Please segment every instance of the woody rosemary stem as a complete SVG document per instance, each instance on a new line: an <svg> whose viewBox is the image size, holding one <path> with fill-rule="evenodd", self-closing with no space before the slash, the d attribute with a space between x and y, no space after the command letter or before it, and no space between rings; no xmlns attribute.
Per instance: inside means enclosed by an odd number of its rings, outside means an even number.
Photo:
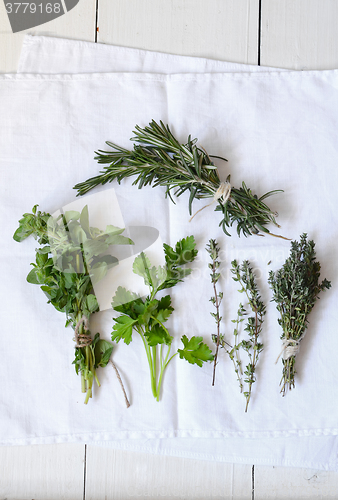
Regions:
<svg viewBox="0 0 338 500"><path fill-rule="evenodd" d="M281 236L270 233L266 226L270 224L280 227L276 221L277 214L266 205L265 198L283 191L279 190L270 191L259 197L248 188L243 180L239 188L232 187L227 196L221 196L221 200L214 197L222 185L217 167L212 160L217 158L223 161L228 161L220 156L208 154L203 147L197 145L197 139L192 139L189 134L186 144L179 142L168 127L162 121L158 123L152 120L147 127L135 126L133 141L133 149L127 149L109 141L105 142L111 149L107 151L97 150L95 158L99 164L105 164L104 168L99 174L80 183L75 186L78 195L83 195L95 187L115 180L120 184L123 179L130 177L135 177L133 184L141 188L148 185L155 187L161 186L165 188L165 196L170 198L174 202L173 196L179 197L184 193L189 194L188 203L190 216L192 213L192 205L194 200L211 199L211 203L218 201L215 211L222 211L222 219L220 225L226 235L230 236L228 228L236 224L238 236L242 234L246 237L253 234L269 234L279 237ZM225 184L230 184L230 175L228 175Z"/></svg>

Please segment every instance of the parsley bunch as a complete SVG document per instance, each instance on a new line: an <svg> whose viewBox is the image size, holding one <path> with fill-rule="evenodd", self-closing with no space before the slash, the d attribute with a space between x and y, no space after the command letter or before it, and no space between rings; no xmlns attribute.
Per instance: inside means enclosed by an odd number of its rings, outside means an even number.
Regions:
<svg viewBox="0 0 338 500"><path fill-rule="evenodd" d="M280 314L278 322L282 329L283 348L282 353L283 372L281 382L281 392L283 396L290 390L295 387L295 361L299 348L300 343L304 336L309 323L308 317L318 298L320 292L331 287L331 282L326 279L319 283L321 265L316 259L315 244L313 240L307 241L307 234L303 233L300 237L300 242L292 241L290 254L281 269L275 272L270 271L268 280L273 293L273 299Z"/></svg>
<svg viewBox="0 0 338 500"><path fill-rule="evenodd" d="M193 337L189 340L184 334L181 339L184 346L171 356L171 349L173 338L165 325L174 310L172 306L170 294L157 298L160 291L174 287L191 273L191 269L180 267L193 261L197 254L194 237L190 236L179 241L174 249L168 245L164 244L165 260L165 266L152 266L146 255L142 252L135 260L133 266L134 273L142 277L149 288L149 294L143 298L132 292L122 287L118 288L112 302L112 306L115 311L121 313L120 317L114 318L115 323L112 334L112 340L118 342L122 340L128 345L132 340L132 335L134 331L140 335L145 349L150 371L151 387L154 398L159 402L162 381L165 370L172 359L178 354L181 359L185 359L190 363L202 366L203 362L212 360L213 356L208 346L202 342L202 337Z"/></svg>
<svg viewBox="0 0 338 500"><path fill-rule="evenodd" d="M238 235L248 236L252 234L265 233L270 233L266 226L271 223L280 228L275 219L276 215L266 204L264 199L282 190L270 191L259 197L246 186L245 182L238 188L230 186L230 174L225 183L221 183L217 169L211 158L218 156L208 154L203 148L197 146L197 139L193 139L189 136L186 144L181 144L172 133L168 125L159 124L152 120L149 125L143 128L136 126L135 135L131 140L135 142L133 150L129 150L108 141L105 143L113 149L109 151L98 150L96 158L98 163L107 165L98 175L78 184L74 188L78 190L78 195L82 195L98 185L107 183L115 180L119 183L125 178L136 176L134 184L141 188L147 185L166 187L165 193L173 201L172 194L179 196L186 192L189 192L189 211L192 215L192 204L194 199L210 199L218 203L214 211L220 211L223 217L220 223L225 234L231 236L227 229L236 223Z"/></svg>
<svg viewBox="0 0 338 500"><path fill-rule="evenodd" d="M35 262L27 277L29 283L40 285L49 302L59 311L65 313L67 318L66 326L71 325L75 333L75 358L73 363L77 374L81 373L81 382L82 392L86 393L85 404L92 395L93 380L100 386L96 371L98 367L104 367L108 364L113 348L113 344L101 338L99 332L92 338L88 323L91 315L99 310L99 306L93 290L93 284L103 277L111 266L117 265L118 261L115 256L104 254L112 244L133 244L130 239L122 236L123 229L112 226L107 226L106 230L102 231L89 225L88 206L84 207L81 213L74 211L69 211L55 218L45 212L38 211L36 204L31 213L25 213L19 222L19 226L13 236L14 240L21 242L31 235L38 241L40 247L36 249Z"/></svg>

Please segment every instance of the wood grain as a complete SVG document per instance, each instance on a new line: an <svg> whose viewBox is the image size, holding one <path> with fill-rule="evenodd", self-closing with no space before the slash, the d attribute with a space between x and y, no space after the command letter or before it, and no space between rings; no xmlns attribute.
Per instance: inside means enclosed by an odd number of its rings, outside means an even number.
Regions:
<svg viewBox="0 0 338 500"><path fill-rule="evenodd" d="M338 490L338 474L334 472L318 471L310 469L271 467L261 467L255 467L255 500L262 500L303 499L315 500L318 499L336 499Z"/></svg>
<svg viewBox="0 0 338 500"><path fill-rule="evenodd" d="M122 500L129 498L181 499L207 500L212 499L218 500L230 498L234 500L251 500L251 466L210 462L166 456L161 456L104 448L91 445L87 447L87 467L86 500Z"/></svg>
<svg viewBox="0 0 338 500"><path fill-rule="evenodd" d="M338 4L337 0L262 0L261 19L261 65L295 69L331 69L338 68L338 37L337 32Z"/></svg>
<svg viewBox="0 0 338 500"><path fill-rule="evenodd" d="M258 0L211 0L205 1L187 0L100 0L98 16L98 41L113 44L184 55L210 57L216 59L256 64L258 55Z"/></svg>
<svg viewBox="0 0 338 500"><path fill-rule="evenodd" d="M121 451L87 445L86 463L84 445L65 444L36 446L4 447L0 448L0 498L24 500L84 499L84 468L86 464L86 500L138 498L251 499L252 478L250 466L215 463ZM146 0L99 0L99 31L96 39L101 42L173 53L256 64L258 59L259 0ZM266 65L295 69L315 69L338 68L338 0L261 0L260 63ZM254 466L255 500L292 498L297 499L337 498L338 474L306 469ZM47 35L95 41L96 0L80 0L79 4L70 12L56 20L28 32ZM4 4L0 2L0 72L16 71L24 32L12 35Z"/></svg>
<svg viewBox="0 0 338 500"><path fill-rule="evenodd" d="M59 444L57 445L48 445L1 447L0 452L0 498L11 500L53 500L82 499L84 486L84 445L78 444Z"/></svg>
<svg viewBox="0 0 338 500"><path fill-rule="evenodd" d="M12 72L16 72L22 44L25 33L53 36L90 41L95 41L96 19L96 0L80 0L78 4L71 10L62 16L54 20L32 29L13 34L11 28L3 1L0 4L0 73Z"/></svg>

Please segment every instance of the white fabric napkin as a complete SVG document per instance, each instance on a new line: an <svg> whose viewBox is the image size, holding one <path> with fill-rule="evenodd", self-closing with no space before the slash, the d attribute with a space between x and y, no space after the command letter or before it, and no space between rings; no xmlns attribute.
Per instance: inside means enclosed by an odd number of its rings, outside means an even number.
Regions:
<svg viewBox="0 0 338 500"><path fill-rule="evenodd" d="M338 469L337 451L337 388L334 382L338 340L335 329L336 286L338 267L336 256L337 218L336 186L337 174L338 71L286 71L88 43L26 35L17 75L0 75L0 105L1 214L3 270L0 305L3 330L3 354L0 371L4 383L0 400L1 430L1 445L76 441L99 442L116 447L238 463L302 466L323 469ZM153 119L167 123L183 143L191 133L209 153L227 158L228 162L217 162L222 180L230 173L232 184L238 188L243 180L258 195L277 188L285 191L266 200L279 215L280 230L270 229L294 240L305 232L316 242L317 257L322 265L322 276L332 281L332 289L323 293L310 318L310 324L297 361L296 388L282 399L279 390L281 362L274 364L281 349L280 330L267 281L268 271L280 268L289 254L290 242L270 236L237 238L235 228L227 238L218 226L220 217L211 205L189 222L188 197L181 196L175 205L165 198L162 188L135 189L131 181L95 189L97 194L114 187L126 226L148 225L157 228L163 241L174 245L179 238L194 234L200 251L191 276L173 290L174 315L171 326L177 348L181 335L202 335L209 346L215 328L210 300L212 293L205 244L213 237L221 245L224 333L231 343L231 328L241 297L229 272L231 260L251 260L268 310L261 339L264 343L248 412L244 413L245 401L238 388L234 370L225 352L220 354L215 387L211 386L212 366L195 367L175 357L164 376L162 398L158 404L151 395L147 362L141 341L136 336L129 346L119 343L113 354L133 405L127 410L112 368L99 371L102 385L86 407L71 363L73 352L72 330L63 328L65 318L48 304L39 288L25 282L36 244L33 239L19 244L11 240L19 218L38 202L41 210L52 212L75 200L74 184L96 174L101 169L93 159L95 150L104 149L106 139L128 148L135 125L145 126ZM112 310L93 315L92 328L109 340L112 326ZM205 204L196 202L195 211Z"/></svg>

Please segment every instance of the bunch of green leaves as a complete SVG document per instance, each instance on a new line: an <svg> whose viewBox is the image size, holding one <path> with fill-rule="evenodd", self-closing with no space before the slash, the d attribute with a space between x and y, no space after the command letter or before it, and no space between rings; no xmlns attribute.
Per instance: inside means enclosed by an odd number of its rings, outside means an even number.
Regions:
<svg viewBox="0 0 338 500"><path fill-rule="evenodd" d="M124 230L110 225L103 231L89 226L88 206L84 207L81 213L74 211L69 211L58 217L53 217L47 213L38 211L36 204L30 213L25 213L19 222L19 226L13 236L14 240L21 242L31 235L38 241L40 247L36 249L35 262L27 277L29 283L40 285L41 289L55 309L66 314L66 326L71 325L75 332L76 343L74 364L76 372L81 374L81 382L82 392L86 392L85 403L92 397L93 379L100 385L96 372L97 367L106 367L113 349L112 343L100 338L98 332L93 339L87 325L91 315L100 309L93 288L93 282L102 278L110 267L115 265L119 262L114 256L105 254L111 245L118 244L132 244L131 240L121 235Z"/></svg>
<svg viewBox="0 0 338 500"><path fill-rule="evenodd" d="M283 373L281 381L281 393L285 396L287 389L295 388L295 361L299 346L309 324L308 317L318 298L320 292L331 287L331 282L326 279L319 281L321 265L316 259L315 244L313 240L308 241L307 234L303 233L300 237L300 242L292 241L290 255L280 269L275 272L269 271L269 283L273 293L273 299L280 314L278 322L282 329L281 339L283 340Z"/></svg>
<svg viewBox="0 0 338 500"><path fill-rule="evenodd" d="M174 248L164 243L165 266L152 266L147 256L142 252L135 260L133 266L134 273L142 277L150 293L145 297L140 297L136 294L119 286L112 302L113 309L120 314L114 321L112 340L118 342L122 340L128 345L132 340L133 331L138 333L142 340L146 353L150 371L151 387L154 398L159 402L162 381L165 370L172 359L178 354L181 359L185 359L190 363L202 366L203 362L212 360L213 356L208 346L204 344L201 337L193 337L189 340L184 334L181 339L184 346L171 356L171 350L173 338L165 325L174 310L169 294L158 298L158 293L163 290L174 287L191 273L191 269L181 267L193 261L197 254L195 239L191 236L179 241Z"/></svg>
<svg viewBox="0 0 338 500"><path fill-rule="evenodd" d="M252 390L252 385L256 382L256 377L255 373L259 356L263 349L263 345L259 340L262 329L266 308L262 301L258 290L254 273L249 261L245 260L240 266L235 259L231 264L231 271L234 281L240 284L239 292L245 294L248 304L247 308L240 302L237 312L237 318L231 321L235 324L233 332L234 338L234 345L230 350L226 347L223 338L221 345L226 348L230 358L233 362L238 381L242 392L244 388L242 362L240 358L240 349L247 353L248 363L245 368L244 373L245 376L244 381L247 385L247 390L243 392L246 399L246 406L245 411L247 412ZM245 325L243 329L247 334L247 338L238 342L241 324L246 321ZM252 315L250 317L247 309L251 310Z"/></svg>
<svg viewBox="0 0 338 500"><path fill-rule="evenodd" d="M166 187L165 193L173 201L172 193L178 197L187 191L189 194L189 212L192 213L192 204L194 199L214 198L221 184L217 168L211 158L220 158L214 155L210 155L202 148L197 146L197 139L192 139L190 134L186 143L182 144L177 140L170 130L168 125L160 124L152 120L149 125L143 128L137 125L131 140L135 143L133 149L129 150L108 141L105 143L113 150L109 151L98 150L95 159L101 164L107 165L98 175L76 185L78 195L82 195L98 185L117 180L118 184L125 178L137 176L133 184L141 188L147 185ZM276 215L264 202L266 198L280 191L276 190L268 192L260 197L253 193L244 182L239 189L232 187L230 197L223 202L222 197L217 200L216 211L222 211L223 218L220 224L225 234L229 236L228 227L237 224L237 233L245 236L261 233L270 233L266 226L271 223L279 227L275 219ZM230 182L229 175L226 182Z"/></svg>

